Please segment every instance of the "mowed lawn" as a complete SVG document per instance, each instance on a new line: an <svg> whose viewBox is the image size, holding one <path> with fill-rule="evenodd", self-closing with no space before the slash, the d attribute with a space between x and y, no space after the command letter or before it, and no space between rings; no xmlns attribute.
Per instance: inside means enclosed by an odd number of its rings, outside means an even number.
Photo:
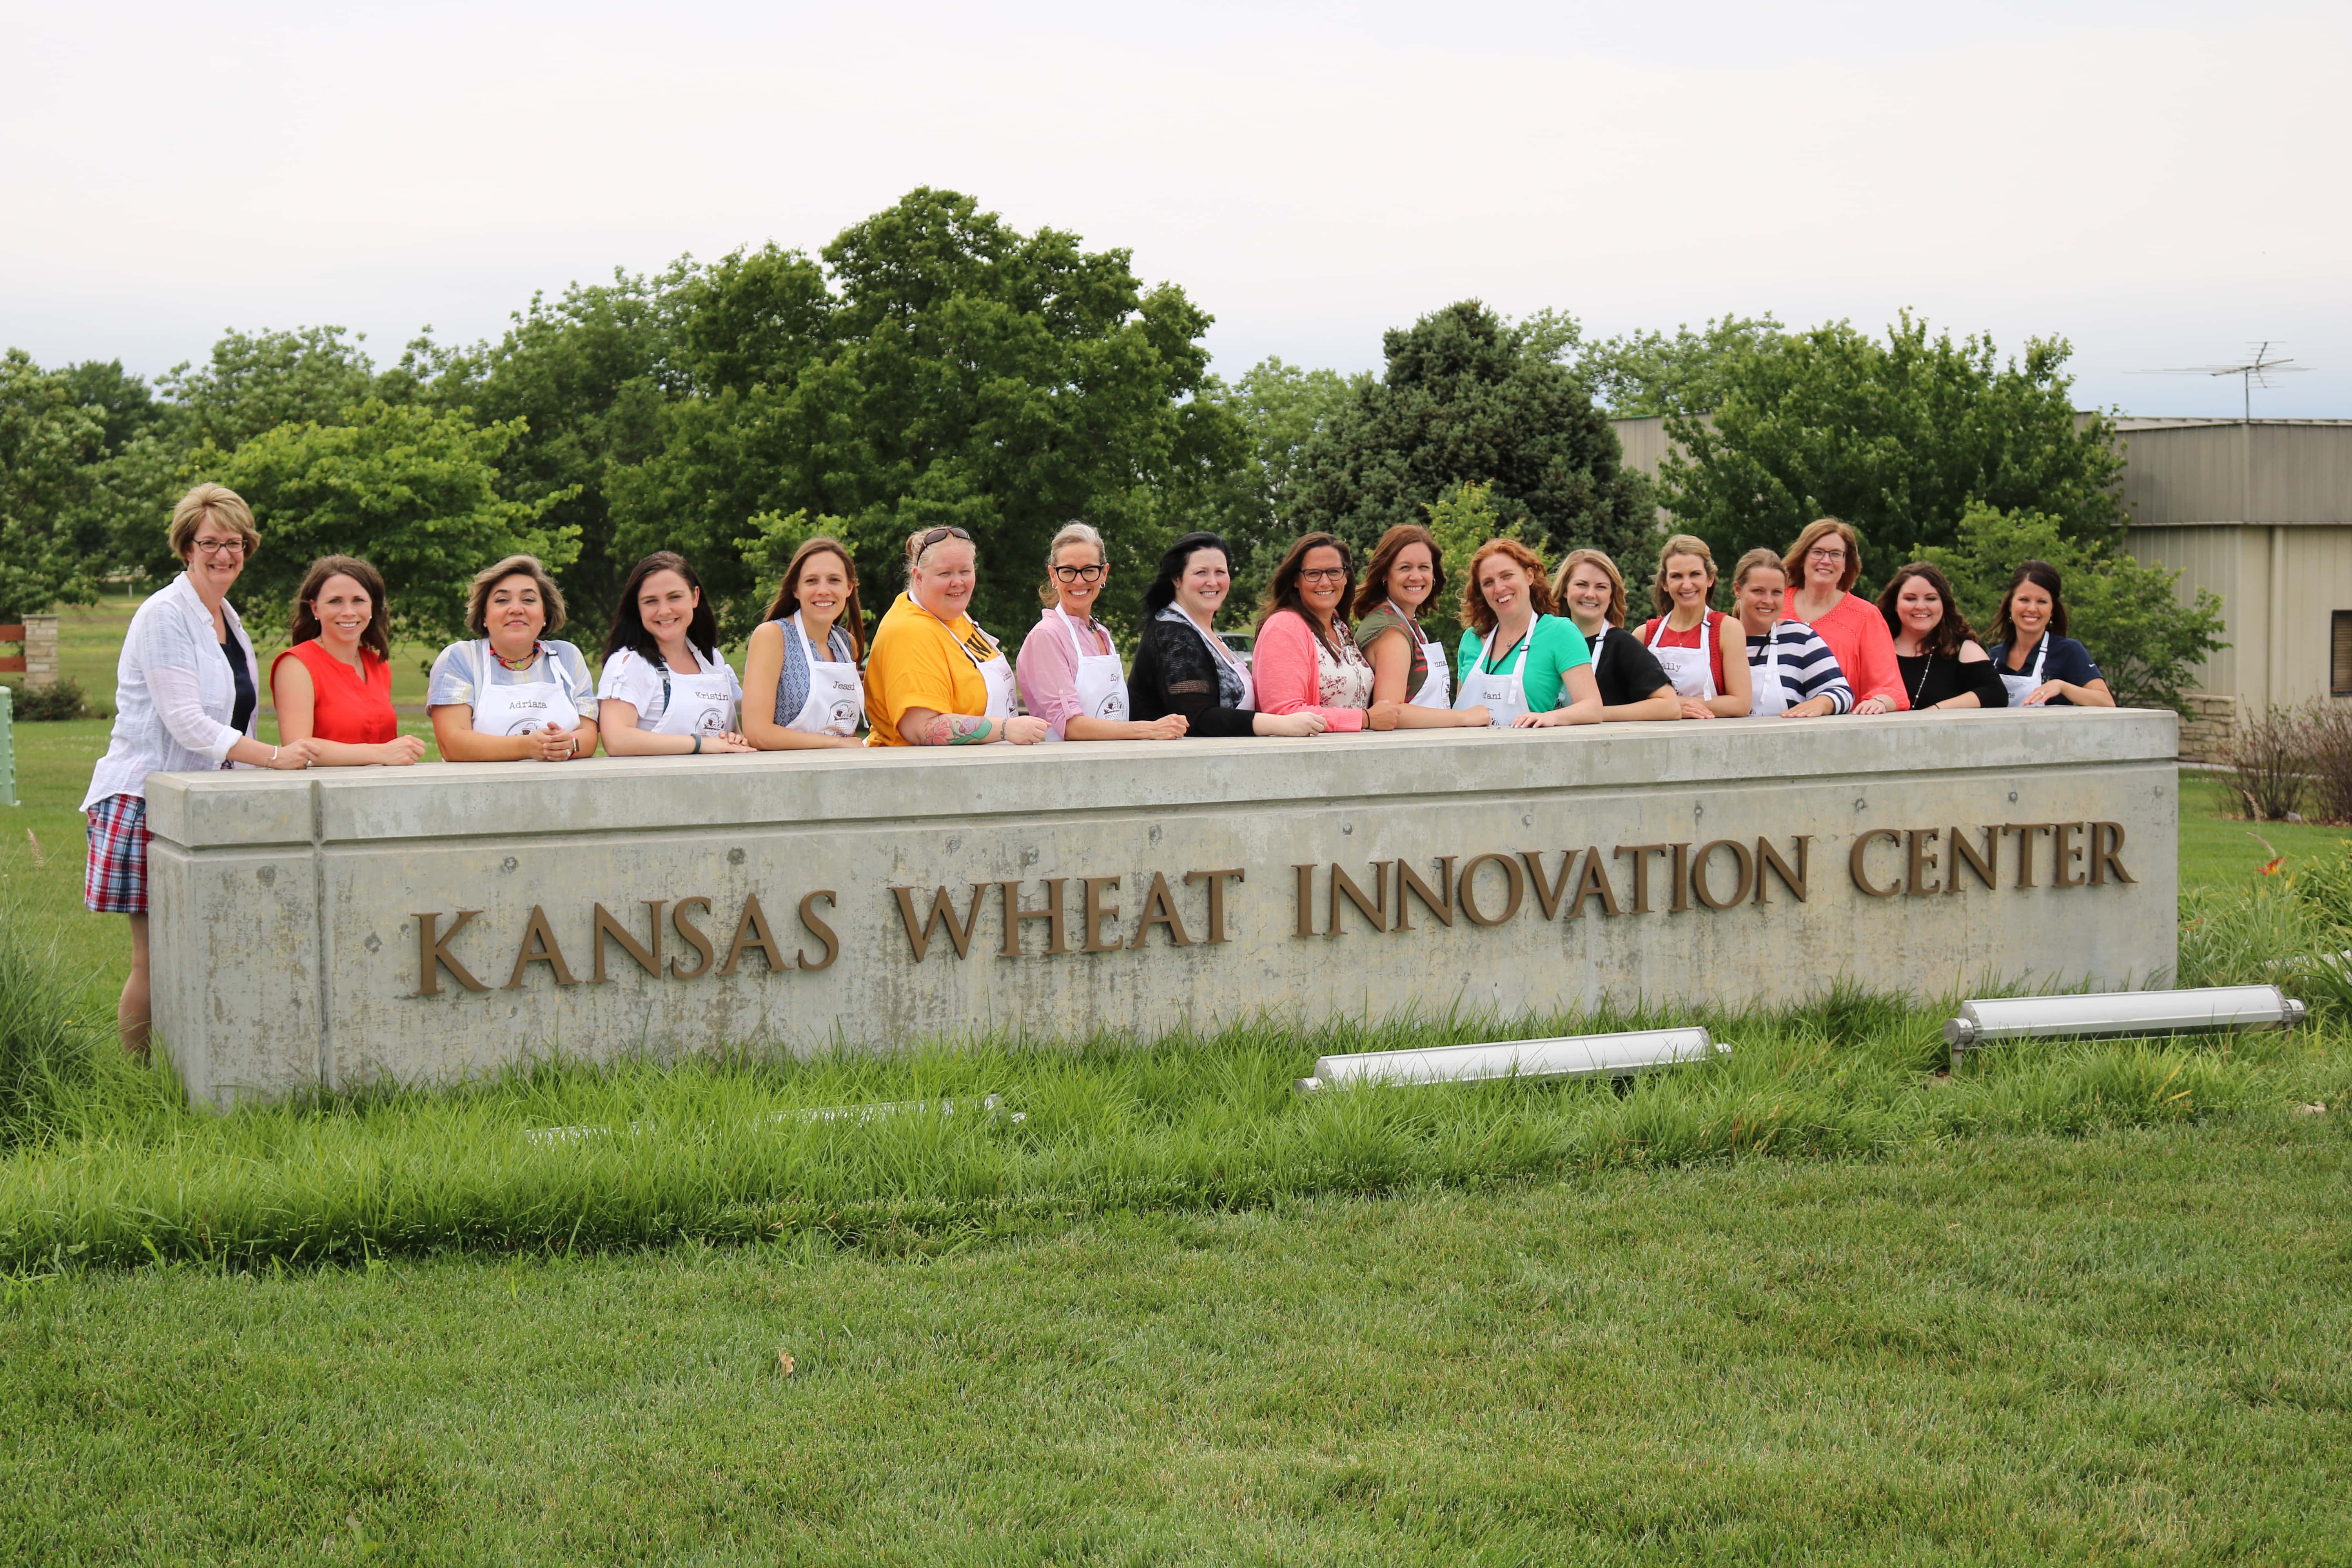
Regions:
<svg viewBox="0 0 2352 1568"><path fill-rule="evenodd" d="M68 1258L0 1281L0 1563L1188 1563L2343 1562L2343 1476L2352 1472L2352 1141L2344 1110L2279 1105L2202 1123L2063 1139L1980 1136L1863 1162L1765 1158L1361 1198L1284 1199L1247 1212L1045 1215L1006 1240L832 1247L810 1234L771 1245L569 1256L402 1258L346 1268L78 1270ZM79 797L103 723L19 725L20 808L0 814L0 898L10 920L37 922L107 1014L122 963L121 921L79 912ZM2183 778L2183 882L2210 887L2256 878L2268 856L2210 779ZM2255 827L2288 860L2336 852L2347 833L2288 825Z"/></svg>

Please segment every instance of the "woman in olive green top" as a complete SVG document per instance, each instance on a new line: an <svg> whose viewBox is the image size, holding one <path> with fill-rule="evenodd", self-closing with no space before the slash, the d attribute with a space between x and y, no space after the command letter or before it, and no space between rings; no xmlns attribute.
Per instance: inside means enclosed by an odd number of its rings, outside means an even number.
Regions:
<svg viewBox="0 0 2352 1568"><path fill-rule="evenodd" d="M1452 706L1443 645L1424 636L1417 616L1444 592L1444 578L1436 541L1425 527L1402 523L1389 529L1380 541L1354 599L1355 639L1374 670L1374 685L1368 721L1371 729L1486 726L1490 716L1482 705L1457 711Z"/></svg>

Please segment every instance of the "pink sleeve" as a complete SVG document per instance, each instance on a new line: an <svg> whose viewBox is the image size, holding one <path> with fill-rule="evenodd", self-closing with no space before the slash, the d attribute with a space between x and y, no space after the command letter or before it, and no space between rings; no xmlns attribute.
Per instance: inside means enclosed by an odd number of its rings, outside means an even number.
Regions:
<svg viewBox="0 0 2352 1568"><path fill-rule="evenodd" d="M1320 706L1313 700L1319 695L1318 660L1314 635L1297 614L1283 610L1268 619L1253 646L1252 668L1257 710L1273 715L1308 711L1323 716L1331 730L1349 731L1362 730L1367 716L1362 710Z"/></svg>
<svg viewBox="0 0 2352 1568"><path fill-rule="evenodd" d="M1856 700L1874 695L1889 701L1895 710L1907 710L1909 707L1891 636L1876 606L1850 593L1827 619L1841 618L1847 622L1843 638L1852 655L1841 650L1839 657Z"/></svg>
<svg viewBox="0 0 2352 1568"><path fill-rule="evenodd" d="M1031 715L1046 721L1055 741L1066 740L1066 722L1081 712L1076 688L1076 666L1068 642L1048 620L1041 618L1025 638L1016 662L1016 676L1024 705Z"/></svg>

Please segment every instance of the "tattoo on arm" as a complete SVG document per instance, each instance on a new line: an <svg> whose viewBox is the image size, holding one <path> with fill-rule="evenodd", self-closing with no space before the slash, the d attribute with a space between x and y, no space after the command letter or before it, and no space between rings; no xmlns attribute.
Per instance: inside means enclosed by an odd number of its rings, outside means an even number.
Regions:
<svg viewBox="0 0 2352 1568"><path fill-rule="evenodd" d="M960 745L988 742L993 736L994 721L987 718L946 713L934 719L927 730L926 742L931 745Z"/></svg>

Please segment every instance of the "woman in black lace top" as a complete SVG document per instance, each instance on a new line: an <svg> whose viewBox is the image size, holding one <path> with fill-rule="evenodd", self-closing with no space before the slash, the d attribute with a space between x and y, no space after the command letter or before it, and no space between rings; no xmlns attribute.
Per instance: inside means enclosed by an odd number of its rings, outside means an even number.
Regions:
<svg viewBox="0 0 2352 1568"><path fill-rule="evenodd" d="M1975 639L1943 573L1931 563L1915 563L1899 569L1879 597L1879 608L1893 640L1910 712L1939 709L2002 708L2008 705L2007 694L1990 655Z"/></svg>
<svg viewBox="0 0 2352 1568"><path fill-rule="evenodd" d="M1276 715L1256 712L1248 669L1213 631L1214 616L1230 591L1229 547L1219 534L1195 531L1178 539L1164 556L1144 595L1145 619L1128 683L1133 718L1145 722L1175 712L1188 719L1188 737L1227 737L1247 735L1305 736L1325 729L1325 720L1312 712Z"/></svg>

